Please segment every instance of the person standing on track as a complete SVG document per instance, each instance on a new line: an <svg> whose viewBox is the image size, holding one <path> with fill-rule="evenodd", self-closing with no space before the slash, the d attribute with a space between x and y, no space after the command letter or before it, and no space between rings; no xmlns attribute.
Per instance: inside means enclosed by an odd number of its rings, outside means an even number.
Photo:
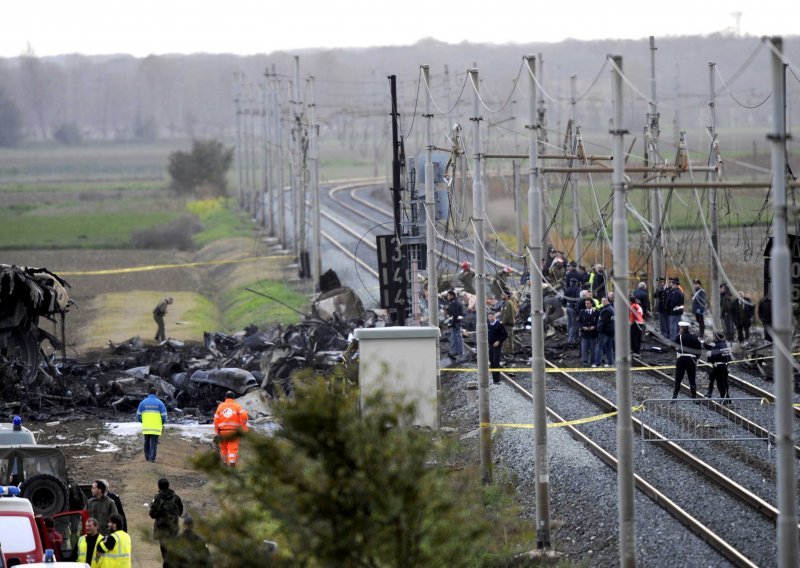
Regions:
<svg viewBox="0 0 800 568"><path fill-rule="evenodd" d="M503 343L508 337L507 331L502 323L497 319L494 311L489 311L487 315L488 340L489 352L489 364L492 369L493 384L500 384L500 373L499 368L501 361Z"/></svg>
<svg viewBox="0 0 800 568"><path fill-rule="evenodd" d="M167 313L168 308L174 301L172 297L168 297L161 300L153 310L153 317L157 325L157 331L155 336L155 340L160 342L166 340L165 327L165 322L164 318Z"/></svg>
<svg viewBox="0 0 800 568"><path fill-rule="evenodd" d="M642 337L645 324L643 309L640 305L639 300L636 296L631 295L629 299L630 303L630 314L629 318L630 328L630 341L632 354L639 356L641 353Z"/></svg>
<svg viewBox="0 0 800 568"><path fill-rule="evenodd" d="M705 328L704 315L707 305L707 297L706 292L702 287L702 283L698 278L693 281L692 312L695 316L699 329L698 337L702 340L705 334Z"/></svg>
<svg viewBox="0 0 800 568"><path fill-rule="evenodd" d="M725 338L725 333L718 330L715 334L715 342L710 346L711 350L707 360L712 366L708 374L709 384L708 390L705 396L712 399L715 380L721 399L730 399L728 383L728 364L732 359L732 353L730 345Z"/></svg>
<svg viewBox="0 0 800 568"><path fill-rule="evenodd" d="M689 331L690 323L681 320L678 324L679 330L678 336L676 341L677 355L675 374L675 384L672 398L676 400L680 389L684 374L688 376L692 399L697 397L696 380L696 369L697 361L702 349L702 345L696 336Z"/></svg>
<svg viewBox="0 0 800 568"><path fill-rule="evenodd" d="M236 466L238 459L239 436L241 432L245 432L249 429L247 425L248 417L247 411L238 403L234 399L235 394L231 391L226 391L225 399L218 407L214 416L214 425L215 433L219 437L220 453L223 464L230 466Z"/></svg>
<svg viewBox="0 0 800 568"><path fill-rule="evenodd" d="M448 326L450 330L450 346L449 355L453 358L463 356L463 340L461 334L461 321L464 316L464 308L457 296L454 290L450 289L446 294L446 298L449 302L446 311L449 321Z"/></svg>

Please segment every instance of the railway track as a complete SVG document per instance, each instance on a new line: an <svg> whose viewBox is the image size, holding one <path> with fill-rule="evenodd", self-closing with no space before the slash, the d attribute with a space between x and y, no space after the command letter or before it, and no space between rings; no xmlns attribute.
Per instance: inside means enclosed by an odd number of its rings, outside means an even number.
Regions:
<svg viewBox="0 0 800 568"><path fill-rule="evenodd" d="M634 426L638 433L646 431L650 439L660 440L649 452L660 454L666 452L683 467L691 468L695 475L700 475L711 488L703 491L723 492L726 503L724 509L734 515L732 506L740 510L744 507L750 510L749 516L756 514L761 517L761 523L754 523L770 537L774 536L774 524L777 519L778 511L774 505L696 455L668 439L641 420L633 418ZM659 487L659 482L651 480L641 472L636 475L637 488L736 566L759 566L759 560L748 557L747 551L742 549L736 536L725 536L726 526L719 518L709 515L707 510L696 510L691 500L681 505L681 500L686 501L685 496L672 494L675 488L664 490ZM616 412L616 406L605 396L585 384L585 378L579 378L566 370L557 373L561 383L567 385L604 413ZM573 425L565 425L571 436L585 445L597 457L616 471L617 463L612 449L597 442ZM533 396L516 380L505 373L507 384L531 401ZM548 415L552 421L562 423L578 417L565 417L549 406ZM605 421L605 429L615 426L615 421ZM595 423L591 429L595 430L604 426ZM555 365L548 363L550 369L556 369ZM646 470L652 468L640 467L636 470Z"/></svg>

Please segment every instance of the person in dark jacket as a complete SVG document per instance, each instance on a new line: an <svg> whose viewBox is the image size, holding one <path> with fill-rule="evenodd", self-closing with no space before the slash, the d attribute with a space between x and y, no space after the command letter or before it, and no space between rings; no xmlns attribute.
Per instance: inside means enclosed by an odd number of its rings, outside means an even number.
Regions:
<svg viewBox="0 0 800 568"><path fill-rule="evenodd" d="M685 299L684 294L680 286L677 278L670 278L668 285L667 308L669 316L670 335L669 336L670 340L677 341L679 331L678 324L683 316Z"/></svg>
<svg viewBox="0 0 800 568"><path fill-rule="evenodd" d="M567 341L569 345L578 345L578 315L579 311L583 306L583 302L581 296L581 282L577 270L573 267L564 278L567 285L564 295L564 302L567 315Z"/></svg>
<svg viewBox="0 0 800 568"><path fill-rule="evenodd" d="M593 368L602 364L606 367L610 367L614 362L614 318L613 293L609 293L608 297L602 298L601 302L602 306L598 314L597 333L597 340ZM605 358L605 365L603 362Z"/></svg>
<svg viewBox="0 0 800 568"><path fill-rule="evenodd" d="M500 371L498 369L501 363L502 349L503 342L509 337L504 325L497 319L495 312L489 311L487 315L488 340L489 352L489 366L493 369L492 374L494 384L500 383Z"/></svg>
<svg viewBox="0 0 800 568"><path fill-rule="evenodd" d="M701 353L702 345L696 336L689 331L690 326L689 322L682 321L678 323L679 329L679 333L676 341L677 345L677 357L675 373L675 384L672 398L677 399L684 375L688 376L692 399L697 397L696 380L696 370L697 360Z"/></svg>
<svg viewBox="0 0 800 568"><path fill-rule="evenodd" d="M669 339L670 335L669 330L669 313L667 307L667 300L669 296L669 290L663 277L659 277L657 280L653 297L654 297L655 310L657 315L659 327L659 332L662 337Z"/></svg>
<svg viewBox="0 0 800 568"><path fill-rule="evenodd" d="M454 357L463 356L463 343L461 327L461 320L464 316L464 308L457 296L454 290L449 290L446 295L446 299L449 301L446 312L448 316L448 326L450 330L450 347L449 356Z"/></svg>
<svg viewBox="0 0 800 568"><path fill-rule="evenodd" d="M122 530L126 532L128 531L126 516L124 512L122 503L120 498L117 494L112 492L108 481L103 478L102 482L106 485L107 491L107 495L115 504L118 513L122 518Z"/></svg>
<svg viewBox="0 0 800 568"><path fill-rule="evenodd" d="M734 309L734 299L727 284L723 283L720 286L720 300L719 305L720 313L720 317L722 321L725 334L727 340L731 341L735 338Z"/></svg>
<svg viewBox="0 0 800 568"><path fill-rule="evenodd" d="M583 365L588 366L594 364L594 354L597 337L598 310L594 306L593 300L587 297L584 301L584 308L578 313L578 323L580 331L581 345L581 360Z"/></svg>
<svg viewBox="0 0 800 568"><path fill-rule="evenodd" d="M750 338L750 328L752 324L752 320L755 310L751 298L740 291L739 296L734 303L734 322L736 326L737 334L737 340L741 342Z"/></svg>
<svg viewBox="0 0 800 568"><path fill-rule="evenodd" d="M169 305L173 304L173 297L169 297L161 300L153 310L153 316L154 320L157 324L157 331L155 336L155 340L160 342L166 339L164 318L167 313Z"/></svg>
<svg viewBox="0 0 800 568"><path fill-rule="evenodd" d="M764 339L769 342L773 341L771 340L772 313L772 304L769 291L766 294L758 303L757 312L758 317L762 324L764 331Z"/></svg>
<svg viewBox="0 0 800 568"><path fill-rule="evenodd" d="M179 517L183 515L184 510L181 498L170 488L168 479L163 478L158 480L159 491L155 496L149 510L149 515L154 521L154 538L159 541L162 555L163 567L167 568L171 566L169 554L169 547L172 540L179 535ZM177 568L180 565L173 565Z"/></svg>
<svg viewBox="0 0 800 568"><path fill-rule="evenodd" d="M708 357L708 362L712 365L708 375L709 383L708 390L705 396L708 398L713 398L714 383L716 382L721 399L729 399L728 372L728 364L732 359L732 353L730 345L725 338L724 332L719 331L715 333L715 339L714 343L706 346L712 348Z"/></svg>
<svg viewBox="0 0 800 568"><path fill-rule="evenodd" d="M589 288L595 298L601 299L606 296L606 277L603 266L599 263L593 266L592 271L589 276Z"/></svg>
<svg viewBox="0 0 800 568"><path fill-rule="evenodd" d="M698 279L693 280L692 310L692 314L694 314L699 328L699 338L703 338L705 334L705 327L704 316L707 306L707 298L705 290L702 287L702 282Z"/></svg>
<svg viewBox="0 0 800 568"><path fill-rule="evenodd" d="M194 532L194 520L188 515L184 517L184 529L182 533L174 539L170 546L170 564L178 567L211 568L212 565L210 553L203 538Z"/></svg>

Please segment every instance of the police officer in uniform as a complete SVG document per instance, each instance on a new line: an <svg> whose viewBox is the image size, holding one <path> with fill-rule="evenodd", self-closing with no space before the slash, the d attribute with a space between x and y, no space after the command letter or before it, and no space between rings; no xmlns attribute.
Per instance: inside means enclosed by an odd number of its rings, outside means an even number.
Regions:
<svg viewBox="0 0 800 568"><path fill-rule="evenodd" d="M707 361L713 366L709 372L709 385L708 390L705 396L708 398L713 398L713 391L715 380L721 398L726 400L723 402L729 402L728 372L728 364L732 359L732 354L730 345L726 340L725 333L718 330L715 334L715 340L713 344L707 346L712 348Z"/></svg>
<svg viewBox="0 0 800 568"><path fill-rule="evenodd" d="M675 375L675 384L672 398L676 400L680 389L684 374L688 376L692 399L697 397L696 380L696 367L697 361L702 349L702 345L696 336L689 331L690 323L683 321L678 322L679 332L676 342L677 356Z"/></svg>

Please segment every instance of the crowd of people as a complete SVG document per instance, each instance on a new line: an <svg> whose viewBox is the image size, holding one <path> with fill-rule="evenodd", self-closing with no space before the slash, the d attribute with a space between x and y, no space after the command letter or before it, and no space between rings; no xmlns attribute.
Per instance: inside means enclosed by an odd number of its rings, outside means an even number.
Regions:
<svg viewBox="0 0 800 568"><path fill-rule="evenodd" d="M92 495L87 504L88 518L84 524L85 534L81 535L69 560L85 563L92 567L130 568L132 564L133 539L128 532L127 520L119 496L109 492L107 481L99 479L92 484ZM184 513L183 501L170 487L168 479L162 477L158 482L158 491L149 506L149 515L154 521L153 537L159 542L164 567L196 566L202 568L211 568L211 556L204 540L194 532L194 520ZM54 528L53 519L47 519L45 523L51 535L51 540L56 546L56 556L60 555L61 549L59 545L63 538ZM184 527L182 533L179 526L182 516Z"/></svg>
<svg viewBox="0 0 800 568"><path fill-rule="evenodd" d="M735 296L727 283L720 284L716 330L707 336L706 322L710 301L700 279L693 279L691 293L685 293L679 277L657 278L651 297L646 273L634 282L626 304L628 313L623 316L629 324L631 352L640 356L647 322L652 321L655 333L676 350L675 397L679 392L681 382L687 376L692 396L696 396L696 367L698 359L704 352L710 365L708 396L712 396L715 383L721 398L728 399L727 364L732 358L731 343L735 340L741 343L750 339L754 316L758 317L764 328L764 339L770 342L771 302L768 294L756 304L746 292L738 292ZM615 355L615 312L613 287L602 264L594 264L589 271L575 261L567 261L564 254L551 248L547 259L543 259L541 269L546 291L556 292L566 314L566 346L579 348L581 363L587 367L614 367ZM512 271L506 268L492 277L489 297L486 301L490 365L493 370L502 365L502 356L514 354L514 328L519 326L518 315L530 276L526 272L520 280L521 290L513 290L508 278ZM446 324L449 328L450 356L456 358L462 357L464 327L474 320L474 313L479 308L475 294L475 275L468 262L464 262L458 275L464 289L459 293L450 288L441 298L445 301ZM686 314L687 307L697 328L697 336L692 331L692 324ZM499 373L493 372L495 382L499 381Z"/></svg>

